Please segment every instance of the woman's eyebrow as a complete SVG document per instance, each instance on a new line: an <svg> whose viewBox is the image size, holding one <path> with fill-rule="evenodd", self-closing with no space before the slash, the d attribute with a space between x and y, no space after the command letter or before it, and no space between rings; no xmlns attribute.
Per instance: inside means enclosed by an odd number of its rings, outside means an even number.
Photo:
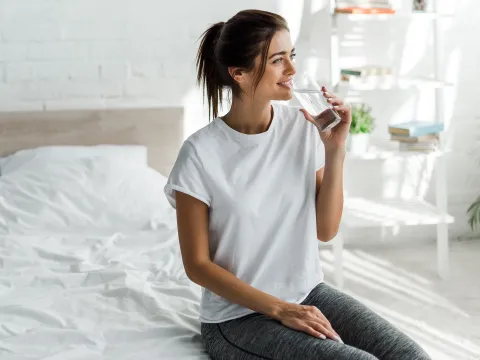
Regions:
<svg viewBox="0 0 480 360"><path fill-rule="evenodd" d="M269 60L270 59L275 56L279 55L283 55L287 54L287 51L282 51L275 53L269 56ZM295 50L295 48L292 48L291 52L292 54Z"/></svg>

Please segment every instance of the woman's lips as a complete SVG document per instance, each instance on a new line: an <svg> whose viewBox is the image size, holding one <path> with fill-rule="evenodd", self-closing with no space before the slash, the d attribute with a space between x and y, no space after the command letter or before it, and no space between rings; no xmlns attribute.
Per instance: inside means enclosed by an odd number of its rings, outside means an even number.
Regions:
<svg viewBox="0 0 480 360"><path fill-rule="evenodd" d="M278 83L278 85L291 89L293 86L293 80L289 80L285 82Z"/></svg>

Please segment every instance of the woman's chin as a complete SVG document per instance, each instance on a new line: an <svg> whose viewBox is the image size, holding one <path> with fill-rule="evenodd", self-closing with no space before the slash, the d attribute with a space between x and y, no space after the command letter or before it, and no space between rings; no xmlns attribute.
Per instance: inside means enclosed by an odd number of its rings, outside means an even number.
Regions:
<svg viewBox="0 0 480 360"><path fill-rule="evenodd" d="M283 91L285 92L275 94L274 98L271 100L283 101L287 101L293 98L293 93L290 89L290 91Z"/></svg>

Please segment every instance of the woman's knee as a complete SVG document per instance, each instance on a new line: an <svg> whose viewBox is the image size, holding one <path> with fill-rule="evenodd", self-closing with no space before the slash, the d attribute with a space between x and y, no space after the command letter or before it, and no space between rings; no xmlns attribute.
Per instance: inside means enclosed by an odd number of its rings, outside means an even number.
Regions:
<svg viewBox="0 0 480 360"><path fill-rule="evenodd" d="M405 334L401 332L399 336L391 336L388 342L383 342L383 346L379 348L372 352L378 356L383 359L398 360L432 360L423 348L412 339Z"/></svg>
<svg viewBox="0 0 480 360"><path fill-rule="evenodd" d="M355 353L355 357L348 358L351 359L370 360L380 360L377 357L369 353L362 351L361 350L361 354L359 351L356 355Z"/></svg>
<svg viewBox="0 0 480 360"><path fill-rule="evenodd" d="M406 343L401 347L397 348L392 355L391 359L400 360L432 360L430 356L423 349L423 348L412 340Z"/></svg>
<svg viewBox="0 0 480 360"><path fill-rule="evenodd" d="M309 354L314 354L314 356L305 356L304 359L315 358L315 359L336 360L379 360L376 356L368 352L358 348L345 344L340 344L335 342L331 340L325 340L318 342L313 346L315 348L314 351L308 351Z"/></svg>

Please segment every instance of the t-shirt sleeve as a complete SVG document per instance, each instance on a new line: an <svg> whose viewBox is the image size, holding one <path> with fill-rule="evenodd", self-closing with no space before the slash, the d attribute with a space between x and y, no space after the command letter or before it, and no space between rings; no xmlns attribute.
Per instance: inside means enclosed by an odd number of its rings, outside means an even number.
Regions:
<svg viewBox="0 0 480 360"><path fill-rule="evenodd" d="M196 150L190 142L185 141L180 150L176 161L168 178L167 183L164 188L164 192L169 203L175 210L176 204L175 191L180 191L194 197L210 206L211 202L211 198L205 177L204 168Z"/></svg>
<svg viewBox="0 0 480 360"><path fill-rule="evenodd" d="M315 131L315 145L316 149L315 154L315 165L316 171L320 170L325 164L325 150L324 145L318 133L318 131Z"/></svg>

